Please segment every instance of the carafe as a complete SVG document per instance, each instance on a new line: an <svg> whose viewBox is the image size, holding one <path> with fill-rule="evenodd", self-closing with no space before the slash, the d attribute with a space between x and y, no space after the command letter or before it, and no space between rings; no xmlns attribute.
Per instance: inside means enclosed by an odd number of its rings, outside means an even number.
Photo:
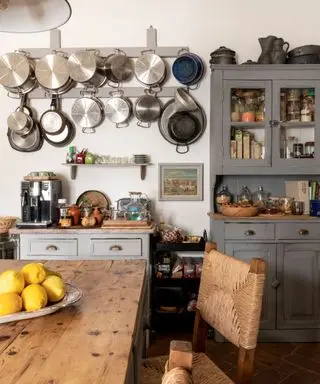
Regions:
<svg viewBox="0 0 320 384"><path fill-rule="evenodd" d="M262 51L258 59L258 63L261 64L271 64L271 53L273 49L274 41L277 39L276 36L269 35L269 36L262 38L262 37L257 40L259 41Z"/></svg>
<svg viewBox="0 0 320 384"><path fill-rule="evenodd" d="M286 62L287 56L287 52L289 48L289 43L284 41L282 38L277 38L276 40L275 38L273 45L273 49L270 54L272 64L285 64ZM284 49L285 44L286 45L287 45L286 49Z"/></svg>
<svg viewBox="0 0 320 384"><path fill-rule="evenodd" d="M127 220L132 220L136 221L140 220L144 220L147 218L147 214L145 205L141 203L141 197L142 193L140 192L129 192L130 201L128 205L125 207L126 213L125 211L125 216Z"/></svg>

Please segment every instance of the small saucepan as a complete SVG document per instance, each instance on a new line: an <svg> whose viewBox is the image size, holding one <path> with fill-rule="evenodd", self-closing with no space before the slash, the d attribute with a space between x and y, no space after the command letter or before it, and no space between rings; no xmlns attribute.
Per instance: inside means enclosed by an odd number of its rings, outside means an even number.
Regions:
<svg viewBox="0 0 320 384"><path fill-rule="evenodd" d="M117 128L123 128L128 126L128 122L130 118L132 112L132 108L130 100L129 98L123 96L123 91L116 91L114 92L110 92L110 98L106 101L105 108L105 115L109 121L114 122Z"/></svg>
<svg viewBox="0 0 320 384"><path fill-rule="evenodd" d="M46 134L53 135L57 135L61 133L64 129L66 124L66 118L64 114L60 111L58 105L59 99L58 95L53 94L49 110L45 111L42 115L40 119L40 123L42 131Z"/></svg>
<svg viewBox="0 0 320 384"><path fill-rule="evenodd" d="M177 57L172 66L172 72L177 81L178 81L182 84L187 86L192 89L196 89L204 73L204 65L202 59L197 55L184 50L181 50L178 57Z"/></svg>
<svg viewBox="0 0 320 384"><path fill-rule="evenodd" d="M31 111L26 105L26 94L21 95L21 99L19 108L14 112L9 115L7 122L9 129L16 134L21 136L25 136L29 134L32 130L34 126L34 122L32 118Z"/></svg>
<svg viewBox="0 0 320 384"><path fill-rule="evenodd" d="M133 73L133 67L132 60L122 51L118 49L114 54L107 56L105 64L106 66L106 73L108 81L108 85L112 87L118 87L120 82L127 81L132 77Z"/></svg>
<svg viewBox="0 0 320 384"><path fill-rule="evenodd" d="M140 57L136 60L134 69L135 75L138 81L143 84L154 89L160 89L160 84L165 80L166 74L166 66L164 60L159 56L149 51L144 51Z"/></svg>
<svg viewBox="0 0 320 384"><path fill-rule="evenodd" d="M138 120L137 125L144 128L149 128L152 122L156 121L161 115L161 104L157 96L148 90L145 90L145 95L139 97L136 102L134 106L134 114Z"/></svg>

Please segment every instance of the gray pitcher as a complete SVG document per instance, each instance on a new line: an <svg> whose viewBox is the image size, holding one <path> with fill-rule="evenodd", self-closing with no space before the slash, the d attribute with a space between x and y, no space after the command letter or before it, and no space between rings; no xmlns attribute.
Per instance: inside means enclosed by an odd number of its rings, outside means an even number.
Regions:
<svg viewBox="0 0 320 384"><path fill-rule="evenodd" d="M270 55L271 57L271 63L274 64L284 64L286 63L288 48L289 50L289 43L284 41L283 38L276 38L273 44L273 49ZM284 48L285 44L287 46L285 50Z"/></svg>
<svg viewBox="0 0 320 384"><path fill-rule="evenodd" d="M276 36L270 35L269 36L261 38L258 39L259 42L261 46L262 51L258 59L258 63L261 64L271 64L271 53L273 49L273 46L274 42L277 38Z"/></svg>

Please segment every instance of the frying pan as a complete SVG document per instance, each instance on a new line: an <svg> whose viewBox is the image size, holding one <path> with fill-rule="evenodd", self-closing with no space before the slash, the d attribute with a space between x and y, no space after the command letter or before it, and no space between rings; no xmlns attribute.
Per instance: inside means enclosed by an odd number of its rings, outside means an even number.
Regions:
<svg viewBox="0 0 320 384"><path fill-rule="evenodd" d="M51 145L58 148L66 146L70 144L74 138L76 133L75 129L71 122L67 119L66 122L63 132L62 132L58 135L51 135L44 132L43 133L44 139Z"/></svg>
<svg viewBox="0 0 320 384"><path fill-rule="evenodd" d="M7 133L9 143L12 148L17 151L22 152L34 152L40 150L43 144L43 138L40 131L38 124L34 123L34 128L30 134L23 136L17 134L13 131L9 129Z"/></svg>
<svg viewBox="0 0 320 384"><path fill-rule="evenodd" d="M169 122L170 118L178 112L180 112L177 108L175 100L171 99L165 106L162 113L161 117L159 120L159 130L164 139L170 143L176 146L176 151L181 154L189 152L189 145L193 143L199 139L202 135L204 133L206 124L204 112L200 107L194 112L189 112L189 116L190 115L198 120L200 129L198 133L191 136L195 137L190 137L188 141L183 142L172 136L172 133L169 128ZM185 148L185 150L181 152L181 148ZM172 122L175 120L171 120L171 125L172 127ZM177 134L178 130L176 129L175 133Z"/></svg>
<svg viewBox="0 0 320 384"><path fill-rule="evenodd" d="M53 94L49 110L45 111L42 115L40 119L40 123L42 131L47 134L52 135L57 135L61 133L64 129L66 124L66 118L64 114L57 109L59 109L58 104L59 99L58 96Z"/></svg>
<svg viewBox="0 0 320 384"><path fill-rule="evenodd" d="M200 123L197 117L193 115L188 112L184 111L185 112L177 112L172 115L168 121L168 129L170 134L173 139L181 143L187 143L191 142L194 138L198 136L201 129Z"/></svg>

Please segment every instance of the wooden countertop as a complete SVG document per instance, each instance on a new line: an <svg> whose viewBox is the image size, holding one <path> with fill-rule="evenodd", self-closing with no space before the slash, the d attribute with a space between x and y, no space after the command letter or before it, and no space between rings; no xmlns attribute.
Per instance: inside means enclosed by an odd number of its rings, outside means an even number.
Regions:
<svg viewBox="0 0 320 384"><path fill-rule="evenodd" d="M132 339L135 329L139 303L143 288L146 265L144 261L50 261L45 264L51 269L59 271L67 282L73 283L83 291L83 298L77 303L48 316L0 325L0 357L1 383L22 384L38 383L55 384L87 384L104 383L125 384L128 362L132 346ZM0 272L8 268L18 269L27 262L8 260L0 260Z"/></svg>
<svg viewBox="0 0 320 384"><path fill-rule="evenodd" d="M9 230L9 234L15 235L26 234L99 234L118 233L123 234L121 233L147 234L151 234L155 232L155 225L151 228L103 228L99 227L87 228L81 227L83 228L61 228L57 227L39 228L30 228L26 229L12 228Z"/></svg>
<svg viewBox="0 0 320 384"><path fill-rule="evenodd" d="M254 221L275 222L279 221L280 222L288 221L293 222L304 222L308 221L313 222L320 222L320 218L307 215L282 215L284 216L276 215L264 216L242 217L236 217L226 216L218 213L208 212L208 216L214 220L228 221L242 221L240 222L246 221L250 222Z"/></svg>

